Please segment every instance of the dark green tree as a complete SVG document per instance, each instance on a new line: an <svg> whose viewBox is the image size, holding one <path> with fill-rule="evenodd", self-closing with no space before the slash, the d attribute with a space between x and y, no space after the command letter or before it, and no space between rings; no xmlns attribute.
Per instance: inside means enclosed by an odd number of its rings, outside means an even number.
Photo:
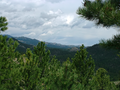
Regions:
<svg viewBox="0 0 120 90"><path fill-rule="evenodd" d="M16 80L19 81L20 79L21 78L17 77L19 74L19 73L16 68L17 67L15 62L13 61L15 58L15 48L16 48L18 44L16 41L13 45L12 42L13 44L13 40L10 38L8 42L6 42L6 37L7 39L6 35L4 38L1 34L0 37L0 74L1 72L0 77L1 86L0 88L4 88L3 90L5 90L5 88L12 89L14 87L16 87L17 83L16 84Z"/></svg>
<svg viewBox="0 0 120 90"><path fill-rule="evenodd" d="M19 43L16 41L15 42L11 39L13 38L11 38L7 41L6 42L7 36L4 36L4 38L1 34L0 36L0 86L1 84L0 88L1 90L12 89L17 88L18 90L18 83L15 81L20 81L21 79L22 78L18 77L20 74L18 70L17 71L17 66L16 62L12 61L14 60L17 55L17 58L20 54L18 51L16 54L15 50L17 47ZM1 17L0 20L0 26L2 31L4 31L8 28L5 26L9 23L3 23L7 21L5 17Z"/></svg>
<svg viewBox="0 0 120 90"><path fill-rule="evenodd" d="M105 0L104 2L101 0L96 0L92 2L87 0L85 0L84 5L84 7L83 8L79 7L77 11L77 14L80 15L88 20L93 20L91 21L95 20L96 21L96 25L99 26L103 25L103 27L105 27L109 28L110 26L119 27L120 25L119 21L120 17L120 9L119 11L120 5L120 0ZM120 44L119 40L120 35L115 35L117 36L114 36L113 40L107 40L109 41L101 40L99 44L103 47L107 49L113 49L120 50L119 44Z"/></svg>
<svg viewBox="0 0 120 90"><path fill-rule="evenodd" d="M5 22L8 20L4 17L0 17L0 32L3 31L7 30L9 28L5 27L8 25L8 22Z"/></svg>
<svg viewBox="0 0 120 90"><path fill-rule="evenodd" d="M114 83L110 82L110 76L106 73L109 73L103 68L99 68L96 72L95 76L94 76L90 82L91 83L92 82L92 84L89 85L91 85L90 88L92 90L93 90L93 88L96 90L118 90L115 85Z"/></svg>
<svg viewBox="0 0 120 90"><path fill-rule="evenodd" d="M50 55L49 57L50 53L50 50L49 50L46 52L45 46L46 48L45 43L46 42L40 42L42 43L38 43L38 44L35 48L34 46L33 54L37 55L39 57L37 59L39 63L38 67L41 68L42 68L42 72L40 77L44 77L45 67L50 60Z"/></svg>
<svg viewBox="0 0 120 90"><path fill-rule="evenodd" d="M98 26L103 25L103 27L105 27L109 28L110 26L119 27L120 27L120 9L119 11L120 7L120 0L106 0L104 1L100 0L96 0L92 2L87 0L84 0L84 6L83 8L79 7L77 11L77 14L80 15L88 20L93 20L91 21L95 20L96 21L96 25ZM117 36L114 36L112 40L106 40L108 41L102 40L100 41L99 45L106 49L115 49L120 51L120 35L115 35Z"/></svg>
<svg viewBox="0 0 120 90"><path fill-rule="evenodd" d="M87 49L84 49L84 45L82 43L82 46L80 48L80 52L77 51L77 52L74 57L73 59L72 57L72 67L76 69L77 70L77 74L79 75L78 81L83 84L84 84L85 88L88 84L90 78L91 79L93 77L94 73L95 66L94 61L91 56L91 54L89 58L87 58L87 53L89 53L85 50Z"/></svg>
<svg viewBox="0 0 120 90"><path fill-rule="evenodd" d="M56 59L55 60L55 56L52 60L51 64L49 64L50 66L48 67L49 71L48 74L50 75L46 77L48 78L42 78L43 82L41 84L41 90L46 90L44 89L49 90L80 90L78 89L83 90L85 90L84 85L78 82L77 81L78 75L76 73L76 69L72 69L71 64L72 63L68 60L70 60L68 57L67 61L63 62L62 67L58 67L60 66L60 62L58 63Z"/></svg>
<svg viewBox="0 0 120 90"><path fill-rule="evenodd" d="M37 58L38 57L31 53L33 52L28 48L27 47L26 56L24 53L21 59L19 60L18 60L20 64L19 63L20 67L21 76L20 77L22 78L20 82L19 81L19 85L23 88L27 90L36 90L37 84L38 86L38 82L40 79L39 78L41 77L39 77L41 74L41 69L39 68L38 67L39 62L38 62ZM23 61L24 60L26 61Z"/></svg>
<svg viewBox="0 0 120 90"><path fill-rule="evenodd" d="M84 0L84 7L82 8L79 7L77 11L78 16L79 15L83 15L81 16L85 18L88 20L96 20L97 23L96 24L97 26L103 24L103 27L109 27L113 25L115 25L120 26L119 19L120 14L119 16L120 11L119 8L120 1L118 0L106 0L104 1L100 0L96 0L92 2L88 0Z"/></svg>
<svg viewBox="0 0 120 90"><path fill-rule="evenodd" d="M39 86L38 84L42 82L42 78L47 77L48 73L48 69L45 68L48 68L48 63L50 59L49 55L50 53L49 49L48 52L45 52L45 43L43 42L40 43L38 43L38 44L35 48L34 46L33 55L30 49L27 49L26 54L23 54L22 59L18 60L21 64L20 63L21 70L20 68L22 75L22 81L20 83L20 87L21 85L23 89L24 88L30 90L36 90L37 87L37 90L38 90ZM23 56L25 59L26 63L23 62ZM22 83L23 82L25 83Z"/></svg>

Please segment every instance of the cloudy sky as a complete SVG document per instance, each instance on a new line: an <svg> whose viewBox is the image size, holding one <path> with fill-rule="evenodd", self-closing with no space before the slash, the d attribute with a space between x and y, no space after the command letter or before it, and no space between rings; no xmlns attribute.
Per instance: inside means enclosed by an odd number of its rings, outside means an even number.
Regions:
<svg viewBox="0 0 120 90"><path fill-rule="evenodd" d="M95 25L95 21L89 21L84 18L83 18L76 14L76 12L79 7L83 7L82 2L83 4L83 0L0 0L0 16L6 17L9 24L8 25L8 30L4 31L6 32L1 32L2 35L7 34L12 36L17 37L23 36L42 41L48 42L57 43L65 45L80 45L84 44L86 46L91 46L100 42L98 41L102 39L108 40L106 39L110 39L115 35L119 33L117 30L118 28L111 27L109 28L98 27ZM91 0L93 1L95 0Z"/></svg>

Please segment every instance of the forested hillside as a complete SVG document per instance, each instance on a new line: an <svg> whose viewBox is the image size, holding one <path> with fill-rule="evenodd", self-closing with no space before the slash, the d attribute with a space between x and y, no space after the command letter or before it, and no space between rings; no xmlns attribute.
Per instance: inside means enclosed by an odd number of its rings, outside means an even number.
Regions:
<svg viewBox="0 0 120 90"><path fill-rule="evenodd" d="M117 56L118 52L119 51L113 50L106 50L102 48L97 44L87 48L86 49L88 53L89 51L88 56L91 55L95 62L95 70L97 70L99 68L105 68L108 72L111 77L109 78L113 81L114 81L118 79L118 74L119 76L118 72L120 71L120 67L119 62L120 64L120 58ZM49 49L51 53L52 57L54 54L58 60L62 63L63 62L68 58L66 57L69 57L71 62L73 61L71 60L74 56L76 52L77 51L72 51L72 52L69 50L65 50L50 48L52 49Z"/></svg>
<svg viewBox="0 0 120 90"><path fill-rule="evenodd" d="M91 55L95 62L95 70L97 70L99 68L104 68L109 72L107 73L111 76L110 79L111 81L115 81L118 80L118 75L120 74L118 74L120 70L119 71L120 67L120 64L119 66L120 60L118 56L117 57L118 51L114 50L107 50L99 46L99 44L96 44L90 47L86 48L86 49L88 53L89 51L88 56ZM61 65L69 56L71 63L72 61L72 59L77 51L75 50L77 49L73 50L73 48L67 49L67 50L63 48L64 49L55 48L51 48L46 46L46 51L49 50L50 50L51 54L50 55L52 59L53 55L55 55L58 60L59 62L60 60ZM18 51L22 54L24 54L25 53L27 48L29 48L33 51L34 46L33 45L29 45L21 42L13 38L11 39L15 40L19 42L18 48L17 46L16 51ZM78 52L80 49L81 48L78 48Z"/></svg>

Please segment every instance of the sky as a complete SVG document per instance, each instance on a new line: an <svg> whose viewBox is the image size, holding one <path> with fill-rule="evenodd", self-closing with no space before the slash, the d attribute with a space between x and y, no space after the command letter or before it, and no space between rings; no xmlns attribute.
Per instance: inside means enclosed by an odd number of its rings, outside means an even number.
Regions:
<svg viewBox="0 0 120 90"><path fill-rule="evenodd" d="M76 14L76 12L79 7L83 7L83 0L0 0L0 16L5 17L6 17L8 23L7 27L9 28L4 32L1 32L2 35L6 34L10 35L14 37L20 37L22 36L27 37L33 39L35 39L46 42L56 43L64 45L75 45L75 46L84 44L84 46L91 46L99 43L101 39L106 39L104 40L112 39L113 36L119 33L118 28L112 27L108 28L100 26L97 27L95 24L95 21L91 21L87 20L84 18L80 17L80 15ZM93 1L95 0L90 0Z"/></svg>

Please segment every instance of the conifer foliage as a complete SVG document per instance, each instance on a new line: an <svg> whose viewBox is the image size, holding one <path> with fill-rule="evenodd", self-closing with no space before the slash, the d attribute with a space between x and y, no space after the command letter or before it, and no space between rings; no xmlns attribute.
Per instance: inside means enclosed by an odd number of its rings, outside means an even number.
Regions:
<svg viewBox="0 0 120 90"><path fill-rule="evenodd" d="M73 70L71 66L71 62L70 62L68 57L67 61L62 64L62 67L57 68L55 67L59 67L57 66L61 64L60 63L56 64L57 63L52 64L55 66L53 69L51 64L50 67L48 69L50 70L49 75L47 78L43 78L44 83L43 81L42 85L45 86L47 86L41 89L42 90L42 89L45 90L43 89L50 90L77 90L81 89L82 90L84 89L84 85L81 84L77 82L76 83L78 76L76 73L76 71L74 68ZM55 59L51 61L56 61Z"/></svg>
<svg viewBox="0 0 120 90"><path fill-rule="evenodd" d="M114 83L110 82L110 77L111 76L107 75L107 71L103 68L99 68L96 72L95 76L94 76L90 82L89 82L91 86L89 87L91 90L95 90L93 89L98 90L118 90L116 87Z"/></svg>
<svg viewBox="0 0 120 90"><path fill-rule="evenodd" d="M6 26L8 25L8 22L5 22L8 20L4 17L0 17L0 31L4 31L8 29Z"/></svg>
<svg viewBox="0 0 120 90"><path fill-rule="evenodd" d="M79 7L77 11L77 14L82 15L82 17L86 18L88 20L96 20L96 24L97 26L103 24L103 27L109 27L113 25L120 26L120 23L118 23L120 18L118 17L120 17L120 13L119 9L120 1L118 0L105 0L104 2L101 0L96 0L92 2L93 1L88 0L84 0L84 8Z"/></svg>
<svg viewBox="0 0 120 90"><path fill-rule="evenodd" d="M20 86L26 90L35 90L38 83L38 80L41 80L39 78L41 71L39 67L38 69L38 63L39 65L37 58L36 57L34 58L32 53L30 49L28 48L26 52L26 56L24 53L23 57L27 57L25 58L25 62L23 62L23 58L21 59L20 66L21 77L22 79L20 83L19 81Z"/></svg>
<svg viewBox="0 0 120 90"><path fill-rule="evenodd" d="M120 27L120 19L119 21L120 17L120 0L96 0L92 2L93 1L88 0L84 0L84 6L83 8L79 7L77 11L78 16L79 15L81 15L81 17L83 17L88 20L96 20L96 24L97 26L99 25L103 25L103 27L108 27L112 26L116 27ZM106 49L113 49L120 50L120 35L116 35L115 37L115 34L112 40L106 40L108 41L102 40L101 40L99 44L101 44L99 45Z"/></svg>
<svg viewBox="0 0 120 90"><path fill-rule="evenodd" d="M15 58L15 56L19 53L14 52L16 48L18 45L18 43L16 42L13 43L13 40L10 38L7 43L6 39L7 37L5 36L4 38L1 34L0 36L0 86L1 84L0 89L7 87L6 88L12 89L12 88L17 86L16 80L19 81L20 79L21 78L17 77L19 75L19 71L17 71L16 67L17 67L16 63L13 61Z"/></svg>
<svg viewBox="0 0 120 90"><path fill-rule="evenodd" d="M80 48L80 52L77 51L77 52L74 57L73 59L72 57L73 62L72 63L72 67L75 68L76 68L77 72L77 73L79 76L78 81L86 86L88 85L89 79L91 79L93 77L94 73L95 66L94 61L91 56L91 54L89 58L87 58L87 53L89 53L85 50L87 49L84 49L84 45L82 43L82 46Z"/></svg>

